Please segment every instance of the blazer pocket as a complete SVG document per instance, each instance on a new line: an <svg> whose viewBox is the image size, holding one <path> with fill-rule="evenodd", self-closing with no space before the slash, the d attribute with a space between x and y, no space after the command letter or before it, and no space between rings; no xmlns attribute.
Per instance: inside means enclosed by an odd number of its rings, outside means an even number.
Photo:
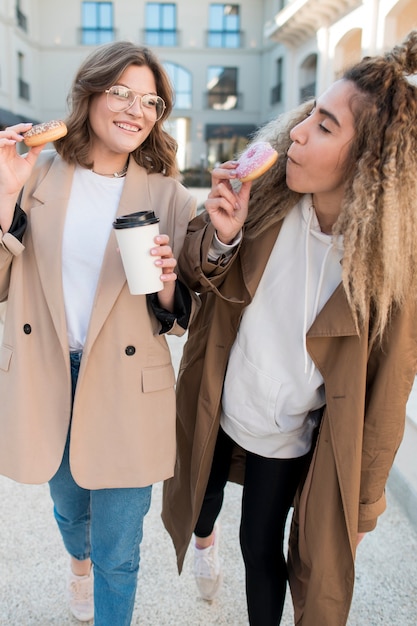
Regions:
<svg viewBox="0 0 417 626"><path fill-rule="evenodd" d="M146 393L158 391L172 387L175 385L175 373L172 364L144 369L142 372L142 391Z"/></svg>
<svg viewBox="0 0 417 626"><path fill-rule="evenodd" d="M8 371L12 354L12 349L3 345L1 346L0 347L0 369L5 370L3 371Z"/></svg>

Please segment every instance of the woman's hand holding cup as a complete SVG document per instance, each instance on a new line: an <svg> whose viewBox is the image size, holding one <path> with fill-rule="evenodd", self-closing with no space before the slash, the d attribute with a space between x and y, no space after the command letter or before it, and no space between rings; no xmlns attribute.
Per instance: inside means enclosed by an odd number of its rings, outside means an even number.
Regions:
<svg viewBox="0 0 417 626"><path fill-rule="evenodd" d="M174 306L175 282L177 278L177 274L174 272L177 262L173 255L172 249L169 244L169 236L164 234L159 234L153 239L157 246L151 249L151 256L159 257L155 260L155 265L163 270L160 278L163 283L163 289L158 292L158 298L161 306L167 310L172 311Z"/></svg>

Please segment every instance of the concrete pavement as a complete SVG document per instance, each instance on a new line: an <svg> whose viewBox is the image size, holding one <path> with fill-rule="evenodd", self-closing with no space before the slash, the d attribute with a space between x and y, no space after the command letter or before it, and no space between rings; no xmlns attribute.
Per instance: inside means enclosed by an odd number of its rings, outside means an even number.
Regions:
<svg viewBox="0 0 417 626"><path fill-rule="evenodd" d="M67 626L79 624L69 613L65 599L65 590L68 562L52 513L52 508L47 485L21 485L0 476L0 626ZM188 552L183 573L179 578L177 573L173 547L160 519L161 483L154 486L151 510L145 520L141 567L133 625L148 626L247 626L244 585L244 571L238 540L241 487L228 484L221 520L222 526L221 551L224 562L225 579L221 594L211 605L198 597L192 573L192 552ZM396 490L388 486L388 509L381 518L376 530L368 535L359 547L356 568L356 587L348 626L417 626L417 530L396 498ZM182 339L170 338L174 362L178 363L182 348ZM290 601L288 597L282 626L293 625Z"/></svg>

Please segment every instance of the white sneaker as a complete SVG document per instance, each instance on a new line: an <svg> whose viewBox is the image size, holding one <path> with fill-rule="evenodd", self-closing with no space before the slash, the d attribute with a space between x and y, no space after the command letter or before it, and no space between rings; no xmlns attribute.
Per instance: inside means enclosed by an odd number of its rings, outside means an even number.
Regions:
<svg viewBox="0 0 417 626"><path fill-rule="evenodd" d="M194 545L194 574L196 583L202 598L211 601L217 594L221 585L223 577L223 573L221 567L221 562L219 558L219 548L220 528L218 523L214 528L214 541L212 545L204 549L199 549Z"/></svg>
<svg viewBox="0 0 417 626"><path fill-rule="evenodd" d="M70 610L74 617L81 622L86 622L92 620L94 616L94 593L93 584L94 580L93 573L93 568L91 568L89 575L77 576L70 571L68 583L68 595Z"/></svg>

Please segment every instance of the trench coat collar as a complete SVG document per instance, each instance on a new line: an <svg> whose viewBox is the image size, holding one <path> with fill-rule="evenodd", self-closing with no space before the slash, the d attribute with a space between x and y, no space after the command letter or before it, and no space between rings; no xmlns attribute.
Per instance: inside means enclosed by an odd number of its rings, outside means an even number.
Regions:
<svg viewBox="0 0 417 626"><path fill-rule="evenodd" d="M327 302L324 306L308 331L307 336L309 338L331 337L350 336L358 335L353 316L350 309L343 285L340 282L337 287Z"/></svg>
<svg viewBox="0 0 417 626"><path fill-rule="evenodd" d="M320 312L307 333L307 340L310 345L309 339L324 337L354 336L358 334L342 283L340 283ZM271 226L262 236L245 242L242 246L241 252L243 277L245 285L251 299L253 298L273 248L282 226L283 220Z"/></svg>
<svg viewBox="0 0 417 626"><path fill-rule="evenodd" d="M35 257L42 285L54 325L64 351L68 351L66 321L63 293L62 276L62 246L65 218L75 167L68 165L56 154L47 173L33 192L34 206L30 207ZM102 327L126 281L124 272L114 232L112 230L104 255L102 268L97 287L91 320L85 347L86 352L90 349ZM147 172L131 158L128 169L124 186L116 214L121 215L149 209L151 205Z"/></svg>

